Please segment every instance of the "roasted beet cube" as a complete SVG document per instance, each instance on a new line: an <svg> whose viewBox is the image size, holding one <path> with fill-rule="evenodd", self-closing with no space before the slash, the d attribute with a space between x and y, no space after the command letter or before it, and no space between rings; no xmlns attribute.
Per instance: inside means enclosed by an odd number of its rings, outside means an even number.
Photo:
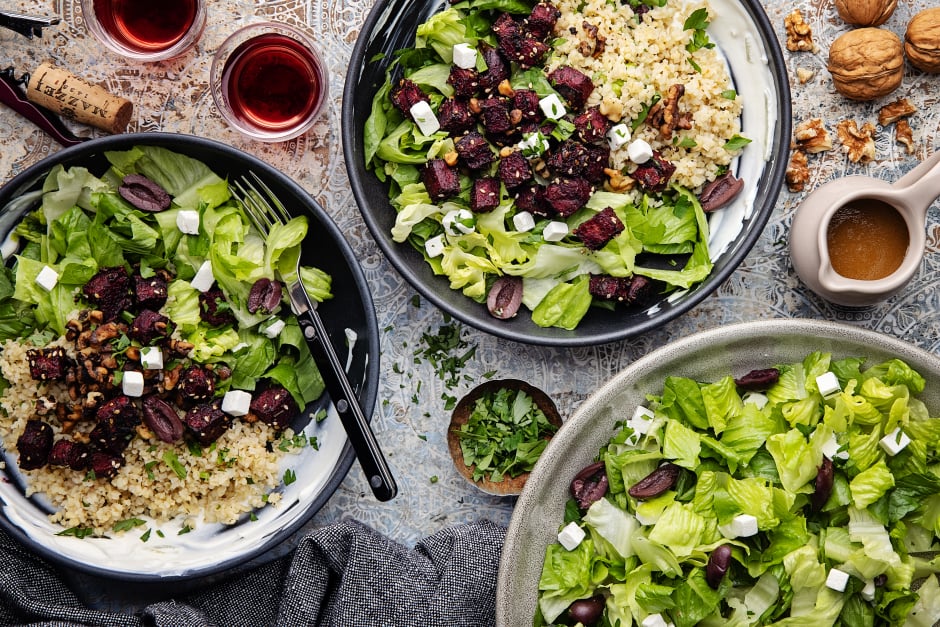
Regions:
<svg viewBox="0 0 940 627"><path fill-rule="evenodd" d="M504 100L500 98L492 97L480 101L480 118L485 130L487 133L500 134L508 132L513 126L510 117L510 113L509 104Z"/></svg>
<svg viewBox="0 0 940 627"><path fill-rule="evenodd" d="M584 144L572 139L568 139L551 152L547 159L546 164L552 172L559 176L574 177L582 177L593 183L600 182L605 177L604 170L609 164L609 147Z"/></svg>
<svg viewBox="0 0 940 627"><path fill-rule="evenodd" d="M513 91L512 102L512 109L519 110L524 121L537 121L542 118L539 106L540 97L536 91L529 89L518 89Z"/></svg>
<svg viewBox="0 0 940 627"><path fill-rule="evenodd" d="M212 326L221 326L235 323L236 319L221 289L217 287L213 287L206 291L199 293L200 315L201 320Z"/></svg>
<svg viewBox="0 0 940 627"><path fill-rule="evenodd" d="M118 454L113 454L102 451L94 451L89 456L89 467L96 477L110 478L115 476L125 461L122 456Z"/></svg>
<svg viewBox="0 0 940 627"><path fill-rule="evenodd" d="M580 110L583 106L594 89L593 83L589 77L578 70L569 66L561 66L549 74L548 77L555 88L565 99L573 109Z"/></svg>
<svg viewBox="0 0 940 627"><path fill-rule="evenodd" d="M578 135L583 142L588 143L594 143L606 140L606 136L612 125L609 119L601 113L598 107L590 107L575 117L573 121Z"/></svg>
<svg viewBox="0 0 940 627"><path fill-rule="evenodd" d="M279 431L288 427L292 419L299 414L299 408L293 397L285 388L278 386L272 386L254 396L250 404L250 413L255 415L258 419Z"/></svg>
<svg viewBox="0 0 940 627"><path fill-rule="evenodd" d="M549 48L507 13L502 13L492 25L492 30L496 36L500 51L505 58L517 63L523 68L532 67L542 59Z"/></svg>
<svg viewBox="0 0 940 627"><path fill-rule="evenodd" d="M146 309L138 314L132 322L128 331L128 336L140 342L145 345L151 344L154 340L166 338L172 333L172 327L170 319L152 310Z"/></svg>
<svg viewBox="0 0 940 627"><path fill-rule="evenodd" d="M200 444L208 445L217 440L229 427L231 423L231 418L221 410L219 401L210 402L195 406L186 413L184 421L190 433Z"/></svg>
<svg viewBox="0 0 940 627"><path fill-rule="evenodd" d="M132 304L131 291L131 279L122 266L118 266L100 269L83 287L83 294L88 301L104 313L104 322L114 320L121 312L130 308Z"/></svg>
<svg viewBox="0 0 940 627"><path fill-rule="evenodd" d="M669 180L676 168L673 164L663 158L658 151L654 151L653 157L643 164L639 165L633 173L632 176L645 191L660 193L666 189Z"/></svg>
<svg viewBox="0 0 940 627"><path fill-rule="evenodd" d="M420 88L417 84L408 79L402 79L397 87L392 89L390 95L390 99L395 106L410 119L411 115L410 110L413 105L420 101L424 101L430 103L430 98Z"/></svg>
<svg viewBox="0 0 940 627"><path fill-rule="evenodd" d="M533 36L539 39L545 39L552 31L562 13L554 5L548 2L539 2L533 8L529 16L525 21L526 27Z"/></svg>
<svg viewBox="0 0 940 627"><path fill-rule="evenodd" d="M564 178L552 181L545 189L545 200L560 217L568 217L586 204L593 191L591 184L584 178Z"/></svg>
<svg viewBox="0 0 940 627"><path fill-rule="evenodd" d="M596 298L609 301L618 300L618 296L622 295L630 282L630 277L616 277L608 275L591 275L589 282L589 293Z"/></svg>
<svg viewBox="0 0 940 627"><path fill-rule="evenodd" d="M90 449L86 444L68 439L58 439L53 445L48 458L48 464L56 466L64 466L76 471L87 469L89 463Z"/></svg>
<svg viewBox="0 0 940 627"><path fill-rule="evenodd" d="M19 467L24 470L32 470L40 468L46 464L53 445L53 430L50 425L38 419L32 419L27 421L23 432L17 440L16 446L19 453Z"/></svg>
<svg viewBox="0 0 940 627"><path fill-rule="evenodd" d="M138 309L144 309L159 310L166 302L168 294L168 286L166 281L163 277L156 275L147 278L134 274L133 281L134 299Z"/></svg>
<svg viewBox="0 0 940 627"><path fill-rule="evenodd" d="M447 81L454 89L454 96L458 99L468 99L476 95L480 87L480 75L475 69L465 69L457 66L453 66L450 71Z"/></svg>
<svg viewBox="0 0 940 627"><path fill-rule="evenodd" d="M598 250L602 248L612 239L622 232L625 226L611 207L607 207L576 227L572 233L590 250Z"/></svg>
<svg viewBox="0 0 940 627"><path fill-rule="evenodd" d="M453 98L448 98L442 102L437 114L438 120L442 129L451 134L460 134L473 128L476 124L476 120L467 102Z"/></svg>
<svg viewBox="0 0 940 627"><path fill-rule="evenodd" d="M185 402L192 403L200 403L210 400L214 394L215 390L215 375L203 366L193 364L184 370L180 376L177 386L181 399Z"/></svg>
<svg viewBox="0 0 940 627"><path fill-rule="evenodd" d="M527 159L520 151L515 150L500 159L498 170L498 176L508 190L512 190L532 181L532 170Z"/></svg>
<svg viewBox="0 0 940 627"><path fill-rule="evenodd" d="M518 210L528 212L538 216L549 217L552 215L553 211L547 203L545 199L545 187L535 184L531 184L522 187L515 191L515 205Z"/></svg>
<svg viewBox="0 0 940 627"><path fill-rule="evenodd" d="M628 304L641 304L648 299L653 291L653 284L652 280L644 276L637 275L633 275L624 296L623 301Z"/></svg>
<svg viewBox="0 0 940 627"><path fill-rule="evenodd" d="M474 180L471 191L470 202L470 207L473 212L486 212L495 209L500 204L500 180L494 177L483 177Z"/></svg>
<svg viewBox="0 0 940 627"><path fill-rule="evenodd" d="M460 182L458 170L450 166L442 159L433 159L428 161L422 172L422 180L432 200L439 201L460 194Z"/></svg>
<svg viewBox="0 0 940 627"><path fill-rule="evenodd" d="M487 69L479 74L479 79L480 87L486 92L492 92L503 80L507 80L510 76L510 65L498 50L482 42L479 47L479 51L487 67Z"/></svg>
<svg viewBox="0 0 940 627"><path fill-rule="evenodd" d="M461 162L468 168L472 170L478 170L488 166L494 161L495 156L486 139L480 134L474 131L470 131L459 139L455 141L455 148L459 156Z"/></svg>
<svg viewBox="0 0 940 627"><path fill-rule="evenodd" d="M95 416L99 425L105 424L116 434L133 434L134 430L140 423L140 412L137 406L130 397L122 394L107 401L97 408Z"/></svg>
<svg viewBox="0 0 940 627"><path fill-rule="evenodd" d="M64 349L60 347L32 349L27 351L27 360L31 377L36 380L47 381L64 380L67 372L73 364L72 360L68 357Z"/></svg>

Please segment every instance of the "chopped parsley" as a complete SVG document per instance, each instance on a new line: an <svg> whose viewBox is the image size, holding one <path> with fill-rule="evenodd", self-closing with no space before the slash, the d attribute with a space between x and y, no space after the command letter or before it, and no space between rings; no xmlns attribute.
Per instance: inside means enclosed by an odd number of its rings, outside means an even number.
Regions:
<svg viewBox="0 0 940 627"><path fill-rule="evenodd" d="M292 484L296 481L296 476L295 472L291 469L287 469L284 473L283 477L283 481L285 486Z"/></svg>
<svg viewBox="0 0 940 627"><path fill-rule="evenodd" d="M57 536L69 536L81 539L93 535L94 532L92 528L77 526L76 527L72 527L56 533Z"/></svg>
<svg viewBox="0 0 940 627"><path fill-rule="evenodd" d="M424 333L421 338L426 348L420 349L414 356L426 358L433 366L436 374L444 383L449 390L455 388L460 380L460 371L476 353L477 346L469 344L462 335L460 326L448 318L439 328L436 334Z"/></svg>
<svg viewBox="0 0 940 627"><path fill-rule="evenodd" d="M703 48L708 49L713 48L715 44L711 42L706 31L707 28L710 23L707 8L699 8L691 13L683 25L684 30L693 30L691 40L686 45L687 52L692 53Z"/></svg>
<svg viewBox="0 0 940 627"><path fill-rule="evenodd" d="M117 532L122 532L145 524L144 520L137 518L128 518L130 519L121 520L116 522L112 525L112 529Z"/></svg>
<svg viewBox="0 0 940 627"><path fill-rule="evenodd" d="M724 148L729 151L737 150L742 148L753 141L743 136L738 135L734 135L725 143Z"/></svg>
<svg viewBox="0 0 940 627"><path fill-rule="evenodd" d="M180 461L175 451L168 450L163 453L163 462L181 479L185 479L187 475L187 471L184 465Z"/></svg>

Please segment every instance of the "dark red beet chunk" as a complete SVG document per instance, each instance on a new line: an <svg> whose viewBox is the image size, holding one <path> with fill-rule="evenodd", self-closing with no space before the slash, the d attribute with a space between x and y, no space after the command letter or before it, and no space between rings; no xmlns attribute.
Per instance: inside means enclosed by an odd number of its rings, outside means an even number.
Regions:
<svg viewBox="0 0 940 627"><path fill-rule="evenodd" d="M451 98L443 101L437 113L438 120L442 129L451 134L460 134L473 128L476 123L476 119L471 111L467 102Z"/></svg>
<svg viewBox="0 0 940 627"><path fill-rule="evenodd" d="M479 74L479 79L480 87L486 92L490 92L495 89L504 80L510 78L510 65L498 50L484 43L480 43L479 51L488 69Z"/></svg>
<svg viewBox="0 0 940 627"><path fill-rule="evenodd" d="M550 217L553 211L547 203L545 199L545 188L537 184L533 184L522 187L516 192L515 201L516 208L520 211L526 211L535 215L545 217Z"/></svg>
<svg viewBox="0 0 940 627"><path fill-rule="evenodd" d="M124 268L119 266L102 269L86 283L82 290L86 299L104 313L104 322L113 320L123 311L129 309L132 303L131 294L131 280Z"/></svg>
<svg viewBox="0 0 940 627"><path fill-rule="evenodd" d="M542 118L539 106L539 98L538 93L530 89L518 89L514 91L512 98L512 108L520 111L522 115L522 120L529 121L538 121Z"/></svg>
<svg viewBox="0 0 940 627"><path fill-rule="evenodd" d="M168 294L168 287L167 283L161 276L157 275L147 278L137 275L133 275L133 281L134 299L138 308L143 309L159 310L166 302Z"/></svg>
<svg viewBox="0 0 940 627"><path fill-rule="evenodd" d="M567 217L574 213L586 204L593 190L591 184L585 179L579 178L561 179L554 181L547 186L545 192L545 198L548 204L562 217Z"/></svg>
<svg viewBox="0 0 940 627"><path fill-rule="evenodd" d="M625 227L612 208L607 207L576 227L572 234L581 240L588 249L598 250L623 231Z"/></svg>
<svg viewBox="0 0 940 627"><path fill-rule="evenodd" d="M181 397L185 401L191 403L198 403L207 401L212 398L215 390L215 375L204 367L194 364L186 369L181 375L177 386Z"/></svg>
<svg viewBox="0 0 940 627"><path fill-rule="evenodd" d="M31 377L38 381L64 380L68 370L73 363L62 347L31 349L27 351L27 359Z"/></svg>
<svg viewBox="0 0 940 627"><path fill-rule="evenodd" d="M433 159L428 161L422 172L422 180L432 200L439 201L460 194L460 181L458 171L450 166L442 159Z"/></svg>
<svg viewBox="0 0 940 627"><path fill-rule="evenodd" d="M285 388L277 386L271 386L253 397L250 406L250 412L263 422L278 430L282 430L288 427L291 421L299 412L299 407L291 395Z"/></svg>
<svg viewBox="0 0 940 627"><path fill-rule="evenodd" d="M27 421L23 432L17 440L16 446L19 453L19 467L24 470L32 470L40 468L46 464L53 445L53 430L51 426L37 418Z"/></svg>
<svg viewBox="0 0 940 627"><path fill-rule="evenodd" d="M573 121L578 135L583 142L588 143L600 142L606 140L606 136L613 124L602 114L601 114L598 107L590 107L575 117Z"/></svg>
<svg viewBox="0 0 940 627"><path fill-rule="evenodd" d="M170 319L152 310L146 309L136 316L128 330L128 336L140 342L145 345L151 344L156 338L168 338L172 331L172 328Z"/></svg>
<svg viewBox="0 0 940 627"><path fill-rule="evenodd" d="M516 150L506 156L501 158L498 168L498 176L507 189L512 190L532 181L533 173L528 161L520 151Z"/></svg>
<svg viewBox="0 0 940 627"><path fill-rule="evenodd" d="M589 293L593 296L600 299L609 301L622 300L619 296L628 288L630 277L616 277L608 275L591 275L589 282Z"/></svg>
<svg viewBox="0 0 940 627"><path fill-rule="evenodd" d="M404 114L409 118L411 118L410 108L419 101L422 101L430 103L430 99L420 88L417 84L408 79L402 79L398 86L391 91L390 98L393 104Z"/></svg>
<svg viewBox="0 0 940 627"><path fill-rule="evenodd" d="M480 87L480 75L475 69L465 69L457 66L453 66L450 71L447 81L454 89L454 97L460 99L468 99L476 95Z"/></svg>
<svg viewBox="0 0 940 627"><path fill-rule="evenodd" d="M539 2L533 8L530 14L526 20L526 26L530 34L534 37L544 40L552 31L562 13L554 5L548 2Z"/></svg>
<svg viewBox="0 0 940 627"><path fill-rule="evenodd" d="M201 445L208 445L217 440L229 427L231 423L231 418L221 410L219 402L215 402L198 405L187 412L184 422L192 435Z"/></svg>
<svg viewBox="0 0 940 627"><path fill-rule="evenodd" d="M644 190L656 193L661 193L666 189L669 180L676 169L674 165L663 158L660 153L654 151L653 157L643 164L637 167L632 176Z"/></svg>
<svg viewBox="0 0 940 627"><path fill-rule="evenodd" d="M518 64L523 68L530 68L541 61L548 49L547 45L540 41L530 32L524 29L520 23L516 21L507 13L502 13L494 23L492 29L496 36L500 51L507 59Z"/></svg>
<svg viewBox="0 0 940 627"><path fill-rule="evenodd" d="M48 464L58 466L64 466L76 471L86 470L90 461L90 449L86 444L68 439L61 439L56 441L53 445L48 458Z"/></svg>
<svg viewBox="0 0 940 627"><path fill-rule="evenodd" d="M100 451L95 451L90 454L89 459L89 467L96 477L110 478L115 476L124 462L122 456Z"/></svg>
<svg viewBox="0 0 940 627"><path fill-rule="evenodd" d="M574 110L581 110L594 88L593 83L589 77L578 70L569 66L561 66L549 74L548 78L556 89Z"/></svg>
<svg viewBox="0 0 940 627"><path fill-rule="evenodd" d="M203 321L212 326L220 326L228 324L234 324L236 320L226 299L221 289L215 287L199 294L200 312L200 317Z"/></svg>
<svg viewBox="0 0 940 627"><path fill-rule="evenodd" d="M485 130L489 134L501 134L509 132L513 127L510 117L510 111L509 106L506 101L500 98L492 97L483 100L479 102L480 110L480 118Z"/></svg>
<svg viewBox="0 0 940 627"><path fill-rule="evenodd" d="M486 212L495 209L500 204L500 183L498 179L493 177L485 177L474 180L471 191L470 202L470 207L473 212Z"/></svg>
<svg viewBox="0 0 940 627"><path fill-rule="evenodd" d="M605 175L604 170L609 164L609 148L606 144L602 146L585 144L577 141L569 139L557 147L549 156L546 162L550 170L559 176L576 177L582 177L593 183L601 182Z"/></svg>
<svg viewBox="0 0 940 627"><path fill-rule="evenodd" d="M494 161L495 156L486 139L481 135L474 131L470 131L455 142L455 148L461 162L468 168L472 170L478 170L488 166Z"/></svg>

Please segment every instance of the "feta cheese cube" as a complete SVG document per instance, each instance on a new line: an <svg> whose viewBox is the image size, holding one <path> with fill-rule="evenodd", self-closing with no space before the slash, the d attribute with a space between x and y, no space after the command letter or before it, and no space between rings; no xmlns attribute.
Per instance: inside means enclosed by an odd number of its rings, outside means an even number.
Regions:
<svg viewBox="0 0 940 627"><path fill-rule="evenodd" d="M455 65L463 69L474 69L476 65L477 51L467 43L463 42L453 46L453 61Z"/></svg>
<svg viewBox="0 0 940 627"><path fill-rule="evenodd" d="M640 623L641 627L672 627L673 623L666 621L661 614L657 613L655 614L651 614L645 617Z"/></svg>
<svg viewBox="0 0 940 627"><path fill-rule="evenodd" d="M867 580L864 587L860 592L861 597L868 601L873 601L875 596L876 588L875 584L873 580Z"/></svg>
<svg viewBox="0 0 940 627"><path fill-rule="evenodd" d="M202 264L191 281L191 286L199 291L204 293L211 288L215 281L214 275L213 275L210 261L206 260Z"/></svg>
<svg viewBox="0 0 940 627"><path fill-rule="evenodd" d="M840 592L844 592L850 576L849 574L833 567L828 573L825 585L831 589Z"/></svg>
<svg viewBox="0 0 940 627"><path fill-rule="evenodd" d="M36 284L46 291L51 291L56 285L58 281L59 275L55 270L47 265L44 265L38 274L35 280Z"/></svg>
<svg viewBox="0 0 940 627"><path fill-rule="evenodd" d="M178 230L185 234L190 234L194 235L198 234L200 221L198 212L194 210L180 210L177 215L176 222Z"/></svg>
<svg viewBox="0 0 940 627"><path fill-rule="evenodd" d="M565 106L557 94L553 93L539 100L539 104L540 108L545 116L546 117L553 120L557 120L563 117L567 113Z"/></svg>
<svg viewBox="0 0 940 627"><path fill-rule="evenodd" d="M409 111L415 123L423 135L428 136L432 135L440 129L440 124L430 106L427 102L422 100L412 105Z"/></svg>
<svg viewBox="0 0 940 627"><path fill-rule="evenodd" d="M136 371L124 371L122 378L122 388L123 394L129 397L138 397L142 396L144 388L144 382L143 373Z"/></svg>
<svg viewBox="0 0 940 627"><path fill-rule="evenodd" d="M725 538L730 539L741 537L751 537L758 533L758 525L756 517L748 514L741 514L734 517L731 522L724 525L719 525L719 531Z"/></svg>
<svg viewBox="0 0 940 627"><path fill-rule="evenodd" d="M528 232L535 228L535 221L533 216L531 213L523 211L518 213L513 216L513 224L517 231L522 232Z"/></svg>
<svg viewBox="0 0 940 627"><path fill-rule="evenodd" d="M608 143L611 150L616 150L627 144L629 142L631 135L630 127L625 124L621 123L612 127L607 134Z"/></svg>
<svg viewBox="0 0 940 627"><path fill-rule="evenodd" d="M445 247L443 235L437 235L437 236L430 238L425 241L425 247L427 255L432 258L442 255L444 251Z"/></svg>
<svg viewBox="0 0 940 627"><path fill-rule="evenodd" d="M282 332L286 325L284 321L280 319L274 319L273 321L262 329L262 333L268 338L273 339L277 337Z"/></svg>
<svg viewBox="0 0 940 627"><path fill-rule="evenodd" d="M885 452L892 456L897 454L911 443L911 439L898 427L881 439L878 443Z"/></svg>
<svg viewBox="0 0 940 627"><path fill-rule="evenodd" d="M454 236L471 233L475 231L475 218L472 212L466 209L456 209L448 212L442 219L442 225L447 233Z"/></svg>
<svg viewBox="0 0 940 627"><path fill-rule="evenodd" d="M148 347L150 346L140 348L140 360L143 367L148 370L159 370L163 368L164 361L161 349L157 347Z"/></svg>
<svg viewBox="0 0 940 627"><path fill-rule="evenodd" d="M631 161L636 164L641 164L645 163L651 159L653 155L653 150L649 143L641 139L637 139L630 143L628 147L628 156Z"/></svg>
<svg viewBox="0 0 940 627"><path fill-rule="evenodd" d="M821 446L822 453L831 460L839 459L844 460L848 460L848 452L844 450L840 450L840 446L834 435L831 435L827 441Z"/></svg>
<svg viewBox="0 0 940 627"><path fill-rule="evenodd" d="M832 395L841 391L841 386L835 374L830 371L816 377L817 388L823 397L827 397Z"/></svg>
<svg viewBox="0 0 940 627"><path fill-rule="evenodd" d="M558 535L558 540L566 550L571 551L578 547L586 536L585 532L577 523L572 521L561 530Z"/></svg>
<svg viewBox="0 0 940 627"><path fill-rule="evenodd" d="M743 403L750 403L756 405L758 409L762 409L769 401L768 397L762 393L756 392L746 392L743 398Z"/></svg>
<svg viewBox="0 0 940 627"><path fill-rule="evenodd" d="M223 398L221 407L222 411L232 416L237 417L246 415L249 411L250 405L252 398L249 392L241 390L230 390L225 393Z"/></svg>
<svg viewBox="0 0 940 627"><path fill-rule="evenodd" d="M524 139L515 146L528 158L532 158L542 154L550 147L548 140L538 132L524 134Z"/></svg>
<svg viewBox="0 0 940 627"><path fill-rule="evenodd" d="M561 241L568 233L568 226L565 222L555 221L550 221L543 230L543 237L545 241Z"/></svg>

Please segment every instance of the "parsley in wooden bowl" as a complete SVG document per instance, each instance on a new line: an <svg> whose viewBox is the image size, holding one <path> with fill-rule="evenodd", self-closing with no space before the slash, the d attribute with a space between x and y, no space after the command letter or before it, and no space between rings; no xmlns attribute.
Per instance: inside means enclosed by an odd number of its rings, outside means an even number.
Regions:
<svg viewBox="0 0 940 627"><path fill-rule="evenodd" d="M562 424L562 419L552 399L540 389L520 380L507 379L488 381L476 387L460 400L455 409L448 430L448 446L456 467L462 475L484 492L500 495L514 495L520 493L527 478L549 440Z"/></svg>

